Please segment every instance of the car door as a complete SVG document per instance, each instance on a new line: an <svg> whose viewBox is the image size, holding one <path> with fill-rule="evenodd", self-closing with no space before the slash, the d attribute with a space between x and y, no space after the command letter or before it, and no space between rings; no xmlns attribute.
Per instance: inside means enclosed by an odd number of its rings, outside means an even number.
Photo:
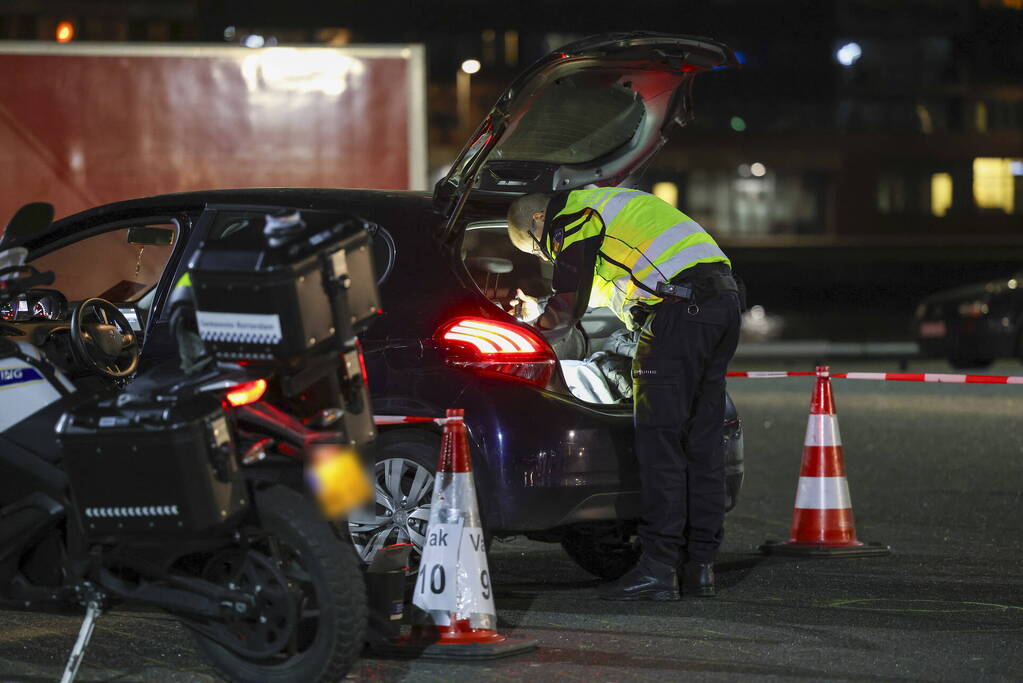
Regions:
<svg viewBox="0 0 1023 683"><path fill-rule="evenodd" d="M66 295L71 302L92 296L106 298L119 307L140 334L142 368L176 355L176 345L172 339L163 308L174 274L185 266L182 262L192 236L193 215L185 211L156 213L140 207L136 209L117 213L104 220L97 220L93 211L54 223L50 231L35 236L25 244L30 250L29 262L43 270L53 270L57 278L53 287ZM153 234L170 233L170 240L148 240L147 231Z"/></svg>

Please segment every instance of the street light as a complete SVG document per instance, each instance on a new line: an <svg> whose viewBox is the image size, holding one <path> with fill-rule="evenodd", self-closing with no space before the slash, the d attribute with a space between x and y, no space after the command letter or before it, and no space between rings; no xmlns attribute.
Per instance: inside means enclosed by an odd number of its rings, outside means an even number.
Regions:
<svg viewBox="0 0 1023 683"><path fill-rule="evenodd" d="M471 124L471 77L480 71L481 67L480 61L476 59L465 59L456 74L456 93L458 120L460 130L464 131L468 129Z"/></svg>
<svg viewBox="0 0 1023 683"><path fill-rule="evenodd" d="M839 63L844 66L849 67L856 63L862 55L862 48L857 42L848 42L840 47L836 52L836 57Z"/></svg>

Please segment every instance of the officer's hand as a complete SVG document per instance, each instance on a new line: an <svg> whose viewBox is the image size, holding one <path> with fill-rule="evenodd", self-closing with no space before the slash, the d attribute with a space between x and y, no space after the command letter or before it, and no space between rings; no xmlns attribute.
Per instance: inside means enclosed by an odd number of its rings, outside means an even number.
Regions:
<svg viewBox="0 0 1023 683"><path fill-rule="evenodd" d="M516 297L510 301L511 307L508 312L520 320L528 322L534 320L540 316L542 312L537 299L526 294L519 288L516 289Z"/></svg>

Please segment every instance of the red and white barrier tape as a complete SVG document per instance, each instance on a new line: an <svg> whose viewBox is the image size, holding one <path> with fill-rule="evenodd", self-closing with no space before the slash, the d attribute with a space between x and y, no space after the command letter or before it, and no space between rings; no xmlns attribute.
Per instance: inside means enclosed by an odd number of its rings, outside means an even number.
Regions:
<svg viewBox="0 0 1023 683"><path fill-rule="evenodd" d="M994 384L1023 384L1023 376L1003 376L935 373L877 373L850 372L846 373L834 373L829 376L842 379L914 382L949 383Z"/></svg>
<svg viewBox="0 0 1023 683"><path fill-rule="evenodd" d="M1023 384L1023 376L1004 376L934 373L880 373L858 372L830 372L826 376L835 379L943 383L992 384ZM757 378L761 379L772 378L817 376L817 372L753 371L749 372L728 372L726 377L735 378Z"/></svg>
<svg viewBox="0 0 1023 683"><path fill-rule="evenodd" d="M805 376L815 376L818 374L812 371L808 372L765 371L751 371L747 372L728 372L726 376L732 378L761 378L759 379Z"/></svg>
<svg viewBox="0 0 1023 683"><path fill-rule="evenodd" d="M447 417L437 418L417 416L374 415L374 421L375 425L413 424L420 423L430 423L443 426L449 422L463 421L463 417Z"/></svg>

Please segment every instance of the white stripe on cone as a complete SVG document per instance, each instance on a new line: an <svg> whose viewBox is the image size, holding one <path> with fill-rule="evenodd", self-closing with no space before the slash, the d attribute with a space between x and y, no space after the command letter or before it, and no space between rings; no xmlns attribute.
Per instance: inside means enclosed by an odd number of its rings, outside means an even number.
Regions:
<svg viewBox="0 0 1023 683"><path fill-rule="evenodd" d="M844 509L852 507L850 494L846 477L810 477L800 476L794 508L805 509Z"/></svg>
<svg viewBox="0 0 1023 683"><path fill-rule="evenodd" d="M804 446L841 446L842 442L837 417L833 414L810 414L808 420Z"/></svg>

